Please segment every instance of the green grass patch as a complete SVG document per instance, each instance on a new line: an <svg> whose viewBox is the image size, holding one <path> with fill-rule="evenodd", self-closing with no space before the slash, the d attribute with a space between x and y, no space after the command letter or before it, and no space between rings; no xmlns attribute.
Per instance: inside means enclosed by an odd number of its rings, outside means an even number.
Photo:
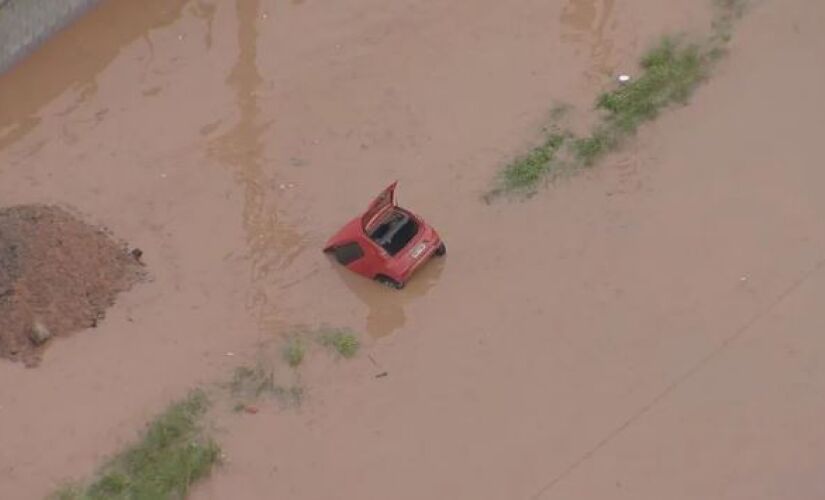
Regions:
<svg viewBox="0 0 825 500"><path fill-rule="evenodd" d="M298 336L293 336L285 343L283 351L283 356L289 365L294 368L300 365L305 356L306 349L302 340Z"/></svg>
<svg viewBox="0 0 825 500"><path fill-rule="evenodd" d="M685 103L693 91L706 75L706 63L698 46L692 44L684 45L674 38L666 37L660 44L645 55L641 62L642 73L638 79L613 91L602 94L597 100L597 108L605 110L608 114L605 120L608 126L613 126L624 132L633 132L642 122L655 118L662 108L673 103Z"/></svg>
<svg viewBox="0 0 825 500"><path fill-rule="evenodd" d="M63 500L115 500L184 498L195 481L208 475L220 457L220 449L214 441L203 434L199 423L209 404L206 394L200 390L192 393L187 398L172 405L162 414L152 421L140 441L118 455L104 467L97 479L88 486L68 486L54 494L52 498Z"/></svg>
<svg viewBox="0 0 825 500"><path fill-rule="evenodd" d="M550 110L550 126L545 130L546 134L543 142L533 148L527 153L517 158L505 166L500 175L496 188L487 193L484 198L488 200L500 194L510 192L532 192L542 180L557 173L561 170L562 164L558 161L557 154L571 135L567 132L563 132L558 125L570 109L567 104L557 104Z"/></svg>
<svg viewBox="0 0 825 500"><path fill-rule="evenodd" d="M554 160L559 149L565 142L565 136L558 133L551 133L542 144L534 148L528 153L518 158L505 167L502 173L502 186L505 191L514 191L531 189L537 186L540 181L551 172L554 166Z"/></svg>
<svg viewBox="0 0 825 500"><path fill-rule="evenodd" d="M574 139L571 143L571 149L574 157L579 161L581 165L588 166L592 165L598 158L617 147L619 139L615 130L610 127L603 126L595 129L590 136Z"/></svg>
<svg viewBox="0 0 825 500"><path fill-rule="evenodd" d="M500 174L499 186L483 197L488 202L495 196L504 192L532 192L543 179L556 176L561 172L574 172L594 164L604 156L618 148L625 138L632 136L643 123L655 119L666 107L686 103L701 82L709 76L715 61L725 54L727 45L732 36L735 23L747 9L749 0L713 0L714 14L710 32L698 43L689 43L677 37L665 37L641 58L638 75L630 81L600 95L596 100L595 109L600 112L597 123L588 134L581 136L565 133L551 133L543 143L508 164ZM550 114L553 123L564 114L566 107L555 107Z"/></svg>
<svg viewBox="0 0 825 500"><path fill-rule="evenodd" d="M351 358L356 355L360 347L360 343L355 335L350 330L344 329L333 329L335 330L323 331L319 337L319 342L324 346L335 350L337 353L346 358Z"/></svg>
<svg viewBox="0 0 825 500"><path fill-rule="evenodd" d="M709 60L698 45L683 43L673 37L666 37L643 57L641 64L641 73L638 78L612 91L604 93L597 99L596 108L605 112L599 125L588 136L573 140L573 157L587 167L605 154L615 149L624 137L634 134L641 124L657 117L661 110L669 105L686 103L691 94L707 75Z"/></svg>
<svg viewBox="0 0 825 500"><path fill-rule="evenodd" d="M502 172L499 192L522 192L534 190L542 180L558 175L564 168L575 170L582 166L591 166L599 159L619 146L623 138L634 134L641 124L655 118L663 108L673 104L685 103L695 89L708 74L710 58L698 45L684 43L674 37L666 37L643 57L640 64L640 75L632 81L598 97L595 108L603 113L599 122L589 135L577 137L567 132L561 133L554 124L553 130L542 143L506 166ZM554 121L559 118L555 109L552 114ZM561 155L569 157L572 161L563 161Z"/></svg>

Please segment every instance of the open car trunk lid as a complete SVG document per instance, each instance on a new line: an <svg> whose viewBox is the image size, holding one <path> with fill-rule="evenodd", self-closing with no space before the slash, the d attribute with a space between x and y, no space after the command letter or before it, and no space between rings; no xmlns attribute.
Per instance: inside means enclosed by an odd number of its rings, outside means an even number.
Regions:
<svg viewBox="0 0 825 500"><path fill-rule="evenodd" d="M388 212L392 210L395 206L395 199L394 192L398 181L395 181L382 191L372 202L361 218L362 224L362 228L365 232Z"/></svg>

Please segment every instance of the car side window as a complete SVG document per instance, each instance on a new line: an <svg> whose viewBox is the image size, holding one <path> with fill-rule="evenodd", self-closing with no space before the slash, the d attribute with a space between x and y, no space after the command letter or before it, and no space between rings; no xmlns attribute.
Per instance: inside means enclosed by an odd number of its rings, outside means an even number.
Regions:
<svg viewBox="0 0 825 500"><path fill-rule="evenodd" d="M356 241L351 243L345 244L335 248L335 257L338 262L343 265L347 265L363 257L364 253L360 246Z"/></svg>

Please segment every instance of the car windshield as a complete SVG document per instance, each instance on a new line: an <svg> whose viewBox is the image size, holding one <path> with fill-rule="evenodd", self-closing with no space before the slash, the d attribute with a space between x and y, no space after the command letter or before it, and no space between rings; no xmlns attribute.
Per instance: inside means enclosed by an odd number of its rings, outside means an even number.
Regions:
<svg viewBox="0 0 825 500"><path fill-rule="evenodd" d="M371 231L369 235L372 240L383 248L392 256L396 255L399 251L403 249L416 234L418 230L418 225L414 218L407 213L401 210L394 210Z"/></svg>

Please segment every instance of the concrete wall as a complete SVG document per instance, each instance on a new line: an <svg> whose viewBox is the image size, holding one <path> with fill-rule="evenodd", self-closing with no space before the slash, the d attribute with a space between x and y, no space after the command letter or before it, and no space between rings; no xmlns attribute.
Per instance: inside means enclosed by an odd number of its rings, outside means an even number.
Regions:
<svg viewBox="0 0 825 500"><path fill-rule="evenodd" d="M0 74L7 69L18 60L29 53L50 36L78 17L89 7L95 4L99 0L0 0Z"/></svg>

